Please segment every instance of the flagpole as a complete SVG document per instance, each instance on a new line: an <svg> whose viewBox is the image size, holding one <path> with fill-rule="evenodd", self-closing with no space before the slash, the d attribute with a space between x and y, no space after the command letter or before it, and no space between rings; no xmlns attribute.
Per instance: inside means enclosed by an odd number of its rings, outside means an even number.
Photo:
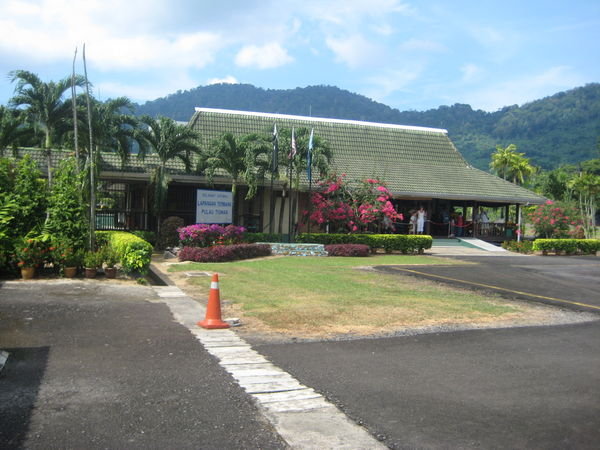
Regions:
<svg viewBox="0 0 600 450"><path fill-rule="evenodd" d="M309 190L308 201L309 207L308 212L309 210L308 217L308 228L307 230L309 234L311 231L311 226L312 204L312 154L313 146L313 135L314 129L311 129L310 139L309 137L307 164L307 174L309 181Z"/></svg>
<svg viewBox="0 0 600 450"><path fill-rule="evenodd" d="M293 242L293 218L292 214L293 198L293 160L296 153L296 148L295 135L294 128L292 128L291 141L291 148L290 152L288 156L289 164L289 208L288 212L289 214L288 233L289 231L288 240L289 243Z"/></svg>
<svg viewBox="0 0 600 450"><path fill-rule="evenodd" d="M275 174L278 170L278 140L276 124L274 124L273 135L273 149L271 165L270 203L270 214L269 233L273 233L274 227L275 207L274 184L274 180ZM282 201L282 208L283 206L283 199Z"/></svg>

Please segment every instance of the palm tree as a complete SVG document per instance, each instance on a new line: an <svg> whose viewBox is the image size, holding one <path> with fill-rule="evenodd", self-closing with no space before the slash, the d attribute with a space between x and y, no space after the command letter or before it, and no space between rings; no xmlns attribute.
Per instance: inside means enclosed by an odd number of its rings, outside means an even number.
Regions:
<svg viewBox="0 0 600 450"><path fill-rule="evenodd" d="M128 97L119 97L102 102L92 99L92 128L95 150L113 153L117 153L120 157L122 167L127 163L134 146L141 148L145 142L139 132L140 120L133 115L134 105ZM83 116L81 125L78 127L82 135L88 136L88 120ZM89 147L89 140L81 139L85 148ZM85 117L88 114L80 114Z"/></svg>
<svg viewBox="0 0 600 450"><path fill-rule="evenodd" d="M535 168L529 164L529 159L525 157L525 153L517 153L517 145L511 144L504 148L499 145L496 146L496 151L491 155L492 159L490 164L490 168L505 180L512 179L512 182L516 184L520 183L520 184L524 183L525 179L535 173Z"/></svg>
<svg viewBox="0 0 600 450"><path fill-rule="evenodd" d="M180 125L170 118L162 117L155 119L147 115L140 117L140 122L148 127L140 130L136 136L141 144L139 157L145 158L148 153L156 154L159 160L159 164L152 173L152 183L154 187L154 210L157 217L157 229L160 233L160 220L166 201L170 179L166 171L167 162L176 158L184 163L186 171L191 172L193 154L200 154L200 148L198 143L199 136L197 132L185 125Z"/></svg>
<svg viewBox="0 0 600 450"><path fill-rule="evenodd" d="M16 82L15 95L10 101L10 105L14 107L26 106L25 112L28 119L36 129L44 133L43 147L48 161L48 181L51 185L51 153L54 142L59 125L70 118L72 113L71 101L64 101L63 97L66 92L70 91L72 83L80 87L85 84L84 78L78 75L74 77L67 77L57 82L44 82L34 73L23 70L10 71L11 82Z"/></svg>
<svg viewBox="0 0 600 450"><path fill-rule="evenodd" d="M20 116L18 111L10 109L0 105L0 156L4 156L4 150L10 147L15 151L19 145L22 145L22 140L31 134L31 130L24 122Z"/></svg>
<svg viewBox="0 0 600 450"><path fill-rule="evenodd" d="M224 133L221 137L213 141L210 146L201 156L197 169L200 173L205 173L211 184L218 171L228 174L232 180L233 214L234 222L236 222L236 197L237 187L241 181L245 181L249 187L246 199L253 198L257 191L258 180L263 178L269 166L269 157L271 150L271 141L267 137L256 134L250 134L242 136L236 136L231 133Z"/></svg>

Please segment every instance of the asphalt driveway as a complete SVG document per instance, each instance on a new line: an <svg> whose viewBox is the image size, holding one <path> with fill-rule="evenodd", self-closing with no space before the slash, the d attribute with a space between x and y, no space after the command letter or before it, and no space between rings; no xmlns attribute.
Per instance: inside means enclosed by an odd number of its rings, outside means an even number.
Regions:
<svg viewBox="0 0 600 450"><path fill-rule="evenodd" d="M10 356L0 375L0 448L62 448L83 449L106 448L253 448L287 448L285 443L258 411L250 398L204 349L186 328L176 323L168 307L158 301L153 289L141 286L112 284L90 281L0 282L0 348L9 351Z"/></svg>
<svg viewBox="0 0 600 450"><path fill-rule="evenodd" d="M495 255L493 256L456 256L451 259L472 263L468 266L460 265L404 266L380 266L375 269L388 273L416 276L472 289L494 291L506 298L511 298L537 301L577 310L596 312L600 312L600 258L593 256L569 257L560 257Z"/></svg>

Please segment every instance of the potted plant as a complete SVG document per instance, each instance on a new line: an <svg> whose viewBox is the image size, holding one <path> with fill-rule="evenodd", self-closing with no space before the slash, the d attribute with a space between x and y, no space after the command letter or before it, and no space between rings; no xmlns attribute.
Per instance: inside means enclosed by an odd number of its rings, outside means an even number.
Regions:
<svg viewBox="0 0 600 450"><path fill-rule="evenodd" d="M61 268L65 277L72 278L76 276L78 268L82 265L83 255L83 251L75 248L69 241L59 240L54 244L54 260Z"/></svg>
<svg viewBox="0 0 600 450"><path fill-rule="evenodd" d="M24 239L15 245L15 254L17 261L17 265L21 271L22 279L30 279L34 277L36 269L44 260L44 255L45 251L40 242L35 239L28 238L30 239Z"/></svg>
<svg viewBox="0 0 600 450"><path fill-rule="evenodd" d="M97 269L102 266L102 253L95 251L89 251L85 253L83 264L84 262L85 274L85 278L95 278L97 273Z"/></svg>
<svg viewBox="0 0 600 450"><path fill-rule="evenodd" d="M109 246L108 246L103 249L103 260L106 266L104 270L105 274L107 278L115 278L117 271L116 265L119 261L119 257L117 252Z"/></svg>

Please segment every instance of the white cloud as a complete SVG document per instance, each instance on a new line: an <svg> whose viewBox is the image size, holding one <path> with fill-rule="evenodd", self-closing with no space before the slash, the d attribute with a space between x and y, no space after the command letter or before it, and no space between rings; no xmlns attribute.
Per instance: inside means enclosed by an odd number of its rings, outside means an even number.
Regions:
<svg viewBox="0 0 600 450"><path fill-rule="evenodd" d="M553 94L560 91L585 84L586 80L569 66L554 66L540 73L499 82L487 84L485 88L470 91L464 94L465 102L470 104L475 108L490 111L494 111L508 105L517 104L521 105Z"/></svg>
<svg viewBox="0 0 600 450"><path fill-rule="evenodd" d="M371 64L381 59L381 50L375 45L359 34L355 34L344 38L333 38L331 37L326 39L326 45L334 52L336 61L343 63L351 68L355 68Z"/></svg>
<svg viewBox="0 0 600 450"><path fill-rule="evenodd" d="M206 81L206 85L219 84L239 84L239 81L234 77L230 75L227 76L223 78L213 78L209 79Z"/></svg>
<svg viewBox="0 0 600 450"><path fill-rule="evenodd" d="M294 60L278 42L273 42L262 46L249 45L242 48L235 57L235 64L241 67L254 67L260 69L269 69L279 67L289 63Z"/></svg>

